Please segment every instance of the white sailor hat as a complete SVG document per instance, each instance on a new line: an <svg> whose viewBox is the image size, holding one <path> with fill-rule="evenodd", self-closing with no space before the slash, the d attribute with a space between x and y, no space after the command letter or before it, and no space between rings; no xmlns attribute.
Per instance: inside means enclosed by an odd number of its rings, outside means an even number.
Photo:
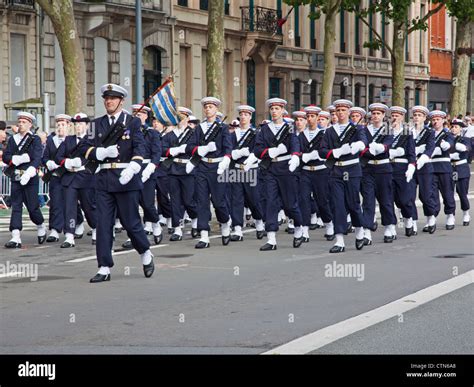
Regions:
<svg viewBox="0 0 474 387"><path fill-rule="evenodd" d="M340 106L345 107L352 108L353 106L353 105L352 101L345 99L339 99L335 101L334 100L333 104L335 107L336 108Z"/></svg>
<svg viewBox="0 0 474 387"><path fill-rule="evenodd" d="M266 101L266 107L269 108L274 105L284 107L287 105L287 101L283 99L279 98L271 98Z"/></svg>
<svg viewBox="0 0 474 387"><path fill-rule="evenodd" d="M288 123L292 124L294 123L294 119L293 119L289 117L284 117L284 121Z"/></svg>
<svg viewBox="0 0 474 387"><path fill-rule="evenodd" d="M382 103L373 103L368 106L369 111L381 111L384 113L385 113L389 110L388 106Z"/></svg>
<svg viewBox="0 0 474 387"><path fill-rule="evenodd" d="M398 106L391 106L390 109L391 113L398 113L404 115L408 112L407 111L405 108Z"/></svg>
<svg viewBox="0 0 474 387"><path fill-rule="evenodd" d="M194 115L190 115L188 119L189 122L198 122L199 120Z"/></svg>
<svg viewBox="0 0 474 387"><path fill-rule="evenodd" d="M294 111L292 114L293 117L298 117L307 119L306 118L306 113L307 112L299 110L301 111Z"/></svg>
<svg viewBox="0 0 474 387"><path fill-rule="evenodd" d="M212 104L220 108L221 102L218 98L212 97L206 97L201 100L202 107L203 106L207 104Z"/></svg>
<svg viewBox="0 0 474 387"><path fill-rule="evenodd" d="M327 112L328 110L331 114L331 112L335 112L336 109L334 105L329 105L327 108Z"/></svg>
<svg viewBox="0 0 474 387"><path fill-rule="evenodd" d="M467 125L463 120L455 118L451 121L451 125L457 125L461 127L462 128L468 127L467 126Z"/></svg>
<svg viewBox="0 0 474 387"><path fill-rule="evenodd" d="M322 109L314 105L310 105L304 108L304 112L306 112L306 114L318 114L320 113Z"/></svg>
<svg viewBox="0 0 474 387"><path fill-rule="evenodd" d="M22 118L27 120L31 122L32 124L35 120L35 116L32 114L28 112L27 112L22 111L17 113L17 119L18 119Z"/></svg>
<svg viewBox="0 0 474 387"><path fill-rule="evenodd" d="M134 104L132 105L132 109L135 113L135 111L140 111L146 113L151 111L151 108L145 105L141 104Z"/></svg>
<svg viewBox="0 0 474 387"><path fill-rule="evenodd" d="M323 117L329 119L330 119L331 115L330 112L326 111L321 111L318 116L319 117Z"/></svg>
<svg viewBox="0 0 474 387"><path fill-rule="evenodd" d="M190 116L194 113L189 109L185 107L180 106L180 107L177 108L178 113L184 114L185 115L189 117Z"/></svg>
<svg viewBox="0 0 474 387"><path fill-rule="evenodd" d="M88 116L84 113L80 112L74 115L71 120L73 122L90 122L90 120Z"/></svg>
<svg viewBox="0 0 474 387"><path fill-rule="evenodd" d="M62 120L71 121L71 116L64 114L59 114L55 116L55 121L57 122Z"/></svg>
<svg viewBox="0 0 474 387"><path fill-rule="evenodd" d="M270 120L266 119L262 121L261 125L267 124L271 122Z"/></svg>
<svg viewBox="0 0 474 387"><path fill-rule="evenodd" d="M366 116L367 113L366 112L363 108L359 107L351 107L353 108L349 109L349 114L355 113L359 113L362 117Z"/></svg>
<svg viewBox="0 0 474 387"><path fill-rule="evenodd" d="M434 110L429 113L429 118L431 119L435 117L447 118L446 117L446 113L440 110Z"/></svg>
<svg viewBox="0 0 474 387"><path fill-rule="evenodd" d="M125 98L129 95L126 89L116 84L109 83L102 86L100 90L101 90L102 97L104 98L108 96L114 97Z"/></svg>
<svg viewBox="0 0 474 387"><path fill-rule="evenodd" d="M242 112L246 112L252 114L255 112L255 108L251 107L253 106L245 105L241 105L237 107L237 111L240 113Z"/></svg>
<svg viewBox="0 0 474 387"><path fill-rule="evenodd" d="M416 105L410 110L412 110L412 114L416 112L420 112L427 116L429 115L429 109L424 106L420 105Z"/></svg>

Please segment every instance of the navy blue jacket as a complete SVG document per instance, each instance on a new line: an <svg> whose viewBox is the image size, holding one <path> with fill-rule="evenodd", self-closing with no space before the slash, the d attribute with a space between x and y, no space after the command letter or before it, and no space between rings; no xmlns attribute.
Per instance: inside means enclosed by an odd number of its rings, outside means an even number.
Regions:
<svg viewBox="0 0 474 387"><path fill-rule="evenodd" d="M415 141L415 147L423 145L423 144L417 142L417 140L421 139L426 131L429 131L429 135L424 143L426 146L426 150L422 153L431 158L433 152L435 147L435 135L433 130L426 126L424 128L416 138ZM427 162L419 171L417 168L416 173L419 174L426 174L433 173L433 167L431 162Z"/></svg>
<svg viewBox="0 0 474 387"><path fill-rule="evenodd" d="M162 136L162 157L170 157L170 148L178 146L178 136L174 130ZM168 174L176 176L181 176L186 175L186 164L182 163L173 162L167 172ZM174 158L181 159L185 159L189 160L191 158L190 154L186 153L181 153ZM195 141L193 134L186 144L193 144L194 147ZM194 168L190 175L195 175L195 170Z"/></svg>
<svg viewBox="0 0 474 387"><path fill-rule="evenodd" d="M150 180L155 179L158 177L166 176L166 174L160 167L160 161L162 153L162 147L161 134L156 130L151 127L142 127L142 132L145 140L144 145L144 159L150 160L151 163L155 164L156 168L152 175L150 176ZM142 171L149 164L144 162L142 166Z"/></svg>
<svg viewBox="0 0 474 387"><path fill-rule="evenodd" d="M307 128L303 132L298 135L298 139L300 144L301 153L309 153L309 148L310 142L306 135ZM325 165L325 162L322 160L312 160L305 164L301 163L308 166L318 166ZM316 171L312 172L303 170L302 172L317 173L328 173L328 169L326 168ZM316 129L316 135L317 137L322 130L323 133L323 138L325 133L326 129ZM318 148L313 149L319 152L322 144L322 139ZM320 156L321 158L321 153Z"/></svg>
<svg viewBox="0 0 474 387"><path fill-rule="evenodd" d="M389 134L384 136L384 141L380 144L384 144L385 151L382 153L375 156L370 153L369 148L366 148L361 154L361 158L364 158L366 160L384 160L389 159L389 150L394 139L393 135ZM367 163L363 168L363 173L373 174L392 173L392 167L391 163L380 164L376 165ZM363 127L367 138L368 144L372 143L374 140L374 138L367 127ZM376 129L373 134L375 134L380 129Z"/></svg>
<svg viewBox="0 0 474 387"><path fill-rule="evenodd" d="M449 132L447 128L443 128L439 133L435 134L435 143L443 132L448 134L444 141L448 142L450 144L450 148L444 152L441 148L442 153L440 155L432 157L432 161L433 171L435 173L452 173L452 166L450 160L450 154L454 143L454 139L453 135ZM447 161L433 162L433 161L437 159L441 159L442 158L449 160Z"/></svg>
<svg viewBox="0 0 474 387"><path fill-rule="evenodd" d="M391 148L396 150L399 146L398 145L399 142L405 142L403 148L406 153L402 156L396 158L407 159L409 163L392 163L393 175L404 175L407 170L409 164L416 164L415 140L412 134L404 134L402 132L394 137Z"/></svg>
<svg viewBox="0 0 474 387"><path fill-rule="evenodd" d="M459 160L452 160L453 164L452 163L453 169L453 174L456 173L454 177L456 179L470 178L470 170L469 163L467 162L463 164L456 166L455 167L454 162L464 160L468 160L472 147L470 138L462 137L458 143L464 144L467 149L465 152L459 152L453 146L452 153L457 152L459 155Z"/></svg>
<svg viewBox="0 0 474 387"><path fill-rule="evenodd" d="M238 139L237 134L237 130L231 134L232 145L232 149L234 150L239 149L240 136ZM256 141L256 135L255 135L250 143L248 147L249 149L249 153L252 153L254 149ZM238 164L242 164L247 158L247 156L243 156L237 160L233 160ZM255 132L257 131L254 127L250 127L248 130Z"/></svg>

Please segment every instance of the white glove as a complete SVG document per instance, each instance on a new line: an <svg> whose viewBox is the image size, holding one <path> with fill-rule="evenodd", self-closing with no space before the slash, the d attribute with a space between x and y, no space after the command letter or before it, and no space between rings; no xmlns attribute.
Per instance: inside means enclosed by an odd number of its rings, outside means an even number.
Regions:
<svg viewBox="0 0 474 387"><path fill-rule="evenodd" d="M244 167L244 171L248 171L259 159L256 157L254 153L250 153L250 154L244 162L243 161Z"/></svg>
<svg viewBox="0 0 474 387"><path fill-rule="evenodd" d="M312 152L308 153L303 153L302 157L302 161L305 163L307 163L310 161L319 159L319 156L318 151L314 150Z"/></svg>
<svg viewBox="0 0 474 387"><path fill-rule="evenodd" d="M191 162L187 162L186 165L186 173L189 174L192 172L195 167Z"/></svg>
<svg viewBox="0 0 474 387"><path fill-rule="evenodd" d="M289 165L289 171L293 173L300 164L300 158L296 155L292 155L291 158L288 163Z"/></svg>
<svg viewBox="0 0 474 387"><path fill-rule="evenodd" d="M209 153L210 151L209 147L207 145L205 146L198 146L197 152L199 156L203 157Z"/></svg>
<svg viewBox="0 0 474 387"><path fill-rule="evenodd" d="M141 179L144 184L151 176L155 170L156 166L154 163L149 163L144 169L142 173L142 177Z"/></svg>
<svg viewBox="0 0 474 387"><path fill-rule="evenodd" d="M120 184L125 185L132 179L134 175L140 172L141 168L140 164L136 162L132 161L133 162L130 162L129 166L122 170L119 180Z"/></svg>
<svg viewBox="0 0 474 387"><path fill-rule="evenodd" d="M424 154L420 156L417 162L417 169L420 170L426 163L430 161L430 158L426 155Z"/></svg>
<svg viewBox="0 0 474 387"><path fill-rule="evenodd" d="M29 166L25 171L20 180L20 184L24 186L25 185L29 182L30 179L36 175L36 170L33 166Z"/></svg>
<svg viewBox="0 0 474 387"><path fill-rule="evenodd" d="M411 164L409 164L407 170L405 174L406 178L406 182L408 183L413 179L413 175L414 175L416 169L415 165Z"/></svg>
<svg viewBox="0 0 474 387"><path fill-rule="evenodd" d="M14 155L12 158L12 163L16 166L26 163L30 162L30 157L28 153L23 153L25 154L18 155Z"/></svg>
<svg viewBox="0 0 474 387"><path fill-rule="evenodd" d="M362 141L358 141L354 143L353 143L350 145L351 151L350 153L353 155L362 151L365 149L365 145Z"/></svg>
<svg viewBox="0 0 474 387"><path fill-rule="evenodd" d="M241 153L241 157L248 156L249 156L250 152L248 147L244 147L246 148L242 148L240 151Z"/></svg>
<svg viewBox="0 0 474 387"><path fill-rule="evenodd" d="M435 148L432 154L432 157L442 155L442 152L440 147L435 147Z"/></svg>
<svg viewBox="0 0 474 387"><path fill-rule="evenodd" d="M392 159L403 156L405 154L405 150L402 148L401 147L394 149L390 149L389 151L390 159Z"/></svg>
<svg viewBox="0 0 474 387"><path fill-rule="evenodd" d="M418 146L415 148L416 155L418 155L425 152L426 150L426 144L422 144L424 145Z"/></svg>
<svg viewBox="0 0 474 387"><path fill-rule="evenodd" d="M207 144L208 150L209 148L209 153L214 152L217 150L216 144L214 141Z"/></svg>
<svg viewBox="0 0 474 387"><path fill-rule="evenodd" d="M223 160L218 164L217 174L219 175L223 174L224 171L229 168L230 163L231 159L229 157L225 156L224 156Z"/></svg>
<svg viewBox="0 0 474 387"><path fill-rule="evenodd" d="M447 141L443 140L442 140L440 144L440 148L444 151L447 151L451 146Z"/></svg>
<svg viewBox="0 0 474 387"><path fill-rule="evenodd" d="M52 171L58 168L60 166L58 165L52 160L48 160L46 163L46 166L49 171Z"/></svg>
<svg viewBox="0 0 474 387"><path fill-rule="evenodd" d="M369 151L372 155L376 156L384 152L385 150L385 148L383 144L373 142L369 144Z"/></svg>
<svg viewBox="0 0 474 387"><path fill-rule="evenodd" d="M186 145L187 144L184 144L178 147L173 147L169 149L170 153L171 156L173 157L183 153L185 153Z"/></svg>
<svg viewBox="0 0 474 387"><path fill-rule="evenodd" d="M242 157L247 156L249 156L249 149L247 146L246 148L238 149L233 150L231 154L232 155L232 159L237 160Z"/></svg>
<svg viewBox="0 0 474 387"><path fill-rule="evenodd" d="M100 147L99 146L96 150L96 156L97 160L102 161L107 158L114 158L118 157L119 153L117 146L118 145L113 145L106 148Z"/></svg>
<svg viewBox="0 0 474 387"><path fill-rule="evenodd" d="M351 153L351 146L348 144L344 144L343 146L339 148L335 148L333 151L334 158L339 159L341 156L346 155Z"/></svg>
<svg viewBox="0 0 474 387"><path fill-rule="evenodd" d="M66 159L65 164L66 169L78 168L82 166L82 162L80 158L78 157L77 157L73 159Z"/></svg>
<svg viewBox="0 0 474 387"><path fill-rule="evenodd" d="M455 153L451 153L450 156L451 160L460 160L460 156L458 152L453 152Z"/></svg>
<svg viewBox="0 0 474 387"><path fill-rule="evenodd" d="M461 143L457 143L455 147L456 150L460 152L464 152L468 150L467 149L466 145L465 145Z"/></svg>
<svg viewBox="0 0 474 387"><path fill-rule="evenodd" d="M287 148L284 144L280 144L276 147L273 147L268 149L268 154L270 158L273 158L278 157L278 156L287 152Z"/></svg>

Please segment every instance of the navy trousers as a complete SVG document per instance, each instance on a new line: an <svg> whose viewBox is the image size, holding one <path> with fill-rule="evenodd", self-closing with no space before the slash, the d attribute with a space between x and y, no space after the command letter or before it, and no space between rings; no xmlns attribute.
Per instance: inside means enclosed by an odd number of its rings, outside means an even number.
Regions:
<svg viewBox="0 0 474 387"><path fill-rule="evenodd" d="M120 192L109 192L101 190L96 190L97 222L97 235L96 250L98 262L98 266L114 267L114 263L112 258L113 236L113 230L115 223L115 216L117 215L128 236L131 240L133 247L141 254L148 250L150 246L142 224L138 210L140 192L139 190Z"/></svg>
<svg viewBox="0 0 474 387"><path fill-rule="evenodd" d="M243 226L244 210L244 204L246 203L248 207L251 210L253 219L258 220L262 220L262 209L258 198L259 190L258 184L252 187L249 183L240 183L236 182L230 184L231 188L231 207L232 226Z"/></svg>
<svg viewBox="0 0 474 387"><path fill-rule="evenodd" d="M97 223L97 219L95 197L95 190L92 188L84 188L80 189L69 186L64 188L65 204L65 224L64 229L65 233L69 233L73 234L75 231L76 225L82 223L81 218L83 220L81 208L84 212L88 224L92 229L96 228ZM81 206L78 206L78 201L80 202Z"/></svg>
<svg viewBox="0 0 474 387"><path fill-rule="evenodd" d="M455 180L455 188L460 200L460 204L461 208L462 211L466 211L470 209L470 203L468 197L469 186L469 182L470 178L468 176L467 178L463 178Z"/></svg>
<svg viewBox="0 0 474 387"><path fill-rule="evenodd" d="M307 171L302 171L300 177L300 206L302 214L304 226L309 226L311 221L311 214L315 212L313 209L313 202L315 203L318 209L318 214L325 224L331 222L332 216L329 200L329 173L327 172L320 173ZM312 194L314 198L310 198Z"/></svg>
<svg viewBox="0 0 474 387"><path fill-rule="evenodd" d="M354 227L363 227L363 216L359 197L361 178L359 177L352 177L349 179L345 180L341 177L329 177L329 184L331 210L333 215L334 230L336 234L342 234L346 232L347 228L347 214L349 213L351 217L351 222Z"/></svg>
<svg viewBox="0 0 474 387"><path fill-rule="evenodd" d="M156 178L156 185L155 185L157 197L158 205L158 214L162 214L166 218L171 218L171 206L169 192L169 176L162 176ZM151 220L145 218L145 221L153 221Z"/></svg>
<svg viewBox="0 0 474 387"><path fill-rule="evenodd" d="M397 223L393 205L392 177L392 173L364 173L361 182L361 192L363 199L362 207L363 209L363 226L366 228L371 228L374 222L376 199L378 200L381 215L382 225L386 226Z"/></svg>
<svg viewBox="0 0 474 387"><path fill-rule="evenodd" d="M415 173L416 182L418 186L418 192L419 198L423 205L423 211L425 216L430 216L435 215L436 209L435 200L433 190L433 174L429 173L423 174ZM415 214L414 220L419 219ZM416 198L416 192L415 194L415 200ZM416 206L415 211L416 213Z"/></svg>
<svg viewBox="0 0 474 387"><path fill-rule="evenodd" d="M29 214L30 219L35 225L39 225L43 224L44 220L43 216L40 210L38 195L38 179L36 176L36 184L35 182L22 186L19 181L11 181L11 206L12 210L9 229L11 231L16 229L22 231L22 217L23 203L24 203Z"/></svg>
<svg viewBox="0 0 474 387"><path fill-rule="evenodd" d="M50 198L49 205L49 230L53 229L60 233L63 231L64 227L65 216L64 195L64 187L62 186L60 178L52 175L49 185L49 194ZM77 208L77 201L76 206Z"/></svg>
<svg viewBox="0 0 474 387"><path fill-rule="evenodd" d="M433 190L435 207L435 211L434 215L437 216L441 210L441 206L438 192L440 192L443 199L444 207L444 214L454 214L455 212L454 187L451 173L433 173Z"/></svg>
<svg viewBox="0 0 474 387"><path fill-rule="evenodd" d="M155 188L157 184L156 179L148 179L144 184L144 188L140 192L140 196L139 203L143 210L144 214L144 221L155 223L159 221L159 216L157 208L155 205Z"/></svg>
<svg viewBox="0 0 474 387"><path fill-rule="evenodd" d="M408 218L413 217L413 215L416 211L414 196L414 192L416 192L416 182L412 179L409 184L406 182L406 178L404 174L397 174L393 176L393 181L392 179L393 187L394 201L397 207L400 208L403 217Z"/></svg>
<svg viewBox="0 0 474 387"><path fill-rule="evenodd" d="M169 175L169 182L171 203L172 221L172 227L177 227L180 225L180 221L184 215L184 211L186 211L191 219L197 218L195 195L195 177L192 175Z"/></svg>

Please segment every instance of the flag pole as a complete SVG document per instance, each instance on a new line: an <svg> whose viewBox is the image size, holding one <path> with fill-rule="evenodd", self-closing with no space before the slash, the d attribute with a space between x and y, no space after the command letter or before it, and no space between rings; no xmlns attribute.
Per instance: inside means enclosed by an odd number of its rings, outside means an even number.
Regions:
<svg viewBox="0 0 474 387"><path fill-rule="evenodd" d="M147 105L153 96L160 92L160 91L170 83L172 82L174 76L177 72L177 69L175 72L165 78L165 82L156 89L153 92L144 102L140 107L134 114L135 115L141 111L145 105Z"/></svg>

